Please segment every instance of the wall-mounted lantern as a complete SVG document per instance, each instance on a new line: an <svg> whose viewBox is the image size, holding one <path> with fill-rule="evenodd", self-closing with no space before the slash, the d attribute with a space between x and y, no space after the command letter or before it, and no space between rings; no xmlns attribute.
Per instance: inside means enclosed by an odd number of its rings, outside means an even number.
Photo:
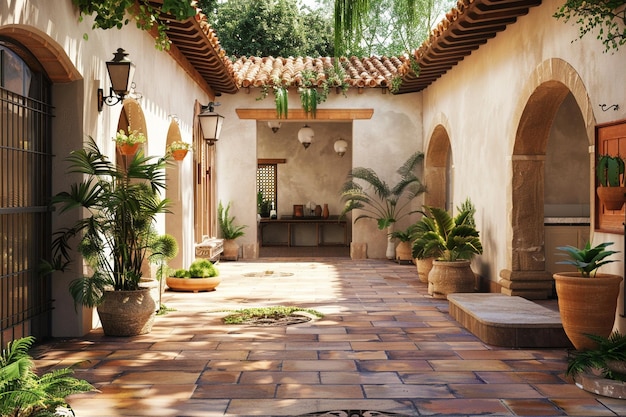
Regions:
<svg viewBox="0 0 626 417"><path fill-rule="evenodd" d="M214 106L219 106L220 103L211 102L207 105L202 107L202 112L198 116L201 127L204 140L211 146L215 144L219 139L224 118L224 117L215 112L214 111Z"/></svg>
<svg viewBox="0 0 626 417"><path fill-rule="evenodd" d="M128 55L122 48L118 48L116 53L114 53L114 57L111 61L107 61L106 64L111 84L109 96L104 96L104 89L98 89L98 111L102 111L103 104L110 106L120 103L132 88L134 72L135 72L135 64L126 58Z"/></svg>

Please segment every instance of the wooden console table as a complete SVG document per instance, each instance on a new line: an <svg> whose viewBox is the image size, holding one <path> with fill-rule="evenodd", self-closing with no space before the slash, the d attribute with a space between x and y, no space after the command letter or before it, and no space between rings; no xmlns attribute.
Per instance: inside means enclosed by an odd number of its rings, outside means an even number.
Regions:
<svg viewBox="0 0 626 417"><path fill-rule="evenodd" d="M295 246L293 238L293 234L299 225L315 225L316 246L322 246L339 245L348 246L348 241L347 224L345 219L339 220L338 216L334 215L326 219L319 217L303 217L283 216L279 219L275 219L261 218L259 225L259 237L261 246L278 246L285 245L290 247ZM264 229L272 225L282 225L286 230L286 239L280 242L264 242ZM336 226L343 227L343 242L338 242L328 243L324 241L324 228L331 225Z"/></svg>

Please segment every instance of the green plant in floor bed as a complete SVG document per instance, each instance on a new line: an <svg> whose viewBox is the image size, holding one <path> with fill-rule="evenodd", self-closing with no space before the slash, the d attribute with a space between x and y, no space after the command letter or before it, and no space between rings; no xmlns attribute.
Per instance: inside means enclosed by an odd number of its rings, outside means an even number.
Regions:
<svg viewBox="0 0 626 417"><path fill-rule="evenodd" d="M604 378L622 381L626 381L626 375L612 371L609 365L610 362L626 362L626 335L623 335L616 330L607 338L594 335L586 335L596 342L598 346L596 349L579 351L572 352L568 360L568 366L566 374L575 376L590 369L595 369L600 371Z"/></svg>
<svg viewBox="0 0 626 417"><path fill-rule="evenodd" d="M77 379L72 376L73 372L71 368L57 369L39 376L34 371L34 364L28 352L34 342L34 337L27 337L9 342L0 355L0 415L10 417L38 417L57 416L57 410L69 407L64 398L72 394L88 392L96 389L86 381Z"/></svg>
<svg viewBox="0 0 626 417"><path fill-rule="evenodd" d="M273 306L271 307L266 307L252 308L237 310L224 318L225 324L238 324L245 323L251 320L266 318L277 319L290 316L295 312L301 311L309 313L318 317L323 317L323 315L315 310L296 307L282 306Z"/></svg>

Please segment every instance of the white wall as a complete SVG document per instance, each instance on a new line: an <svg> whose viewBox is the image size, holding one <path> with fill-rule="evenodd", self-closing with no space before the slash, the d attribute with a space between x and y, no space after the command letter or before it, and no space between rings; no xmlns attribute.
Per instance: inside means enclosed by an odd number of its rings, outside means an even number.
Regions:
<svg viewBox="0 0 626 417"><path fill-rule="evenodd" d="M256 176L257 158L276 157L299 161L303 164L299 170L308 176L323 175L329 171L341 178L341 184L350 168L359 166L371 168L393 186L399 178L395 172L412 153L422 149L421 103L420 94L410 94L399 96L383 94L381 89L366 89L360 94L355 90L349 91L347 98L340 94L331 93L327 101L319 105L320 109L340 108L374 109L371 120L355 120L352 124L349 154L339 161L330 144L335 135L332 123L311 119L307 121L315 130L318 143L314 143L305 151L294 136L289 143L280 141L285 133L280 130L276 135L276 152L270 151L265 142L273 137L270 129L259 122L259 132L255 120L239 120L234 110L241 108L275 108L272 96L259 101L260 90L253 88L248 95L243 91L235 95L220 97L220 113L226 116L217 154L219 175L218 182L218 198L224 201L233 201L231 212L240 224L256 225ZM302 188L293 187L295 196L279 196L288 206L280 205L279 212L286 215L292 205L309 201L329 204L331 214L339 214L342 207L338 190L314 190L319 178L310 178L310 184L315 192L310 195ZM386 232L378 230L374 221L361 220L352 227L352 242L366 243L368 258L385 258ZM256 227L248 227L245 236L237 240L241 245L257 243ZM289 95L290 108L300 108L300 100L294 88ZM402 229L418 218L407 218L397 226ZM423 200L419 198L413 204L414 209L420 209ZM342 124L336 129L342 133L349 130ZM288 132L297 135L297 130L292 126ZM263 147L257 148L257 140L261 141ZM351 167L346 163L352 155ZM336 180L328 183L337 184Z"/></svg>
<svg viewBox="0 0 626 417"><path fill-rule="evenodd" d="M179 116L182 139L191 143L191 126L195 99L205 103L210 99L187 75L166 52L154 49L154 39L146 32L138 30L132 23L121 30L91 30L92 21L90 17L79 23L77 10L70 0L13 0L0 2L0 29L6 30L5 34L10 36L9 26L27 30L41 35L46 41L46 46L51 52L48 59L66 60L80 75L79 80L71 83L55 85L53 100L56 116L53 120L53 151L56 157L53 163L53 193L63 190L68 181L65 171L66 165L63 160L70 150L79 148L86 136L92 136L104 152L114 159L116 146L111 139L114 135L122 108L121 104L111 107L105 105L102 112L98 112L96 104L97 88L103 88L108 96L109 84L105 61L112 59L117 48L124 48L136 66L135 78L136 90L143 96L139 100L146 120L148 141L147 150L148 155L164 155L170 113ZM75 314L72 300L67 290L67 284L71 279L71 274L54 276L53 287L55 302L53 314L53 335L58 337L81 335L91 328L90 312L85 316ZM188 263L193 257L193 213L192 180L183 192L183 203L178 205L187 213L177 239L184 252L183 257ZM191 158L187 158L182 168L190 179L192 174ZM158 230L164 233L166 214L159 218ZM80 265L74 265L73 274L80 274ZM61 225L56 219L53 225L54 230ZM82 39L84 32L88 34L89 40Z"/></svg>

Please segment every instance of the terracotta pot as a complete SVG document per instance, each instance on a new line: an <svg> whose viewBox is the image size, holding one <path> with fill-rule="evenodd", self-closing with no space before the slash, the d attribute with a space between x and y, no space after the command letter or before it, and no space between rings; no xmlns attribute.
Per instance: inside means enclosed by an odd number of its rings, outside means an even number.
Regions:
<svg viewBox="0 0 626 417"><path fill-rule="evenodd" d="M400 241L395 249L395 259L399 261L410 261L413 259L412 254L412 248L410 242Z"/></svg>
<svg viewBox="0 0 626 417"><path fill-rule="evenodd" d="M419 278L420 281L424 283L428 283L428 277L433 265L434 258L429 258L421 259L415 258L415 262Z"/></svg>
<svg viewBox="0 0 626 417"><path fill-rule="evenodd" d="M139 145L139 143L137 143L132 145L126 144L122 144L118 145L119 150L122 155L130 156L135 154L137 152Z"/></svg>
<svg viewBox="0 0 626 417"><path fill-rule="evenodd" d="M602 202L607 210L621 210L623 205L626 200L626 187L597 187L597 194L599 198Z"/></svg>
<svg viewBox="0 0 626 417"><path fill-rule="evenodd" d="M156 305L153 298L150 293L150 289L147 288L134 291L107 291L104 293L103 302L96 308L103 328L104 334L110 336L134 336L148 333L151 331L156 311Z"/></svg>
<svg viewBox="0 0 626 417"><path fill-rule="evenodd" d="M177 150L173 150L172 153L172 157L177 161L181 161L184 159L188 152L189 151L184 149L181 149Z"/></svg>
<svg viewBox="0 0 626 417"><path fill-rule="evenodd" d="M221 283L221 279L218 275L217 277L195 278L188 278L166 277L166 285L172 290L177 291L183 291L196 293L202 291L214 291L217 286Z"/></svg>
<svg viewBox="0 0 626 417"><path fill-rule="evenodd" d="M615 319L617 300L622 279L620 275L606 274L597 274L596 277L582 278L578 272L564 273L554 274L559 309L564 330L574 347L579 350L593 349L598 345L584 334L591 334L603 337L608 337L612 331Z"/></svg>
<svg viewBox="0 0 626 417"><path fill-rule="evenodd" d="M452 262L433 260L433 266L428 277L429 286L427 291L435 298L441 298L446 299L448 294L455 293L469 293L474 292L476 279L470 265L470 260L450 261Z"/></svg>
<svg viewBox="0 0 626 417"><path fill-rule="evenodd" d="M237 261L239 254L239 246L234 239L224 239L223 246L223 251L220 259Z"/></svg>

